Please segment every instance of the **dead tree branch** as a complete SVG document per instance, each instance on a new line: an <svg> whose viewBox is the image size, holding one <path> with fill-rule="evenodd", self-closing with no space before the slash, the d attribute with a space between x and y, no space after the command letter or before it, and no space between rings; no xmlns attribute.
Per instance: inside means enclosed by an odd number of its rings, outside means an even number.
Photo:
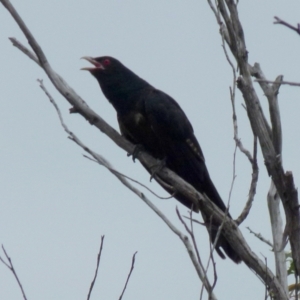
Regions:
<svg viewBox="0 0 300 300"><path fill-rule="evenodd" d="M297 27L294 26L283 20L276 16L273 18L275 19L274 24L278 24L283 25L293 30L300 35L300 23L297 24Z"/></svg>
<svg viewBox="0 0 300 300"><path fill-rule="evenodd" d="M236 84L237 80L236 75L236 68L230 58L225 42L225 40L229 46L228 36L226 39L227 30L224 27L223 23L220 16L220 11L216 9L213 5L210 0L208 0L209 4L215 16L220 27L220 32L222 39L222 46L226 59L232 70L233 80L232 87L230 87L230 98L232 106L232 115L234 134L234 140L236 145L239 149L248 159L252 167L252 178L250 186L249 194L248 199L243 210L240 215L236 220L236 223L239 225L246 219L249 213L252 206L252 202L254 201L254 197L256 193L256 189L258 180L259 170L257 162L257 138L258 137L254 136L254 141L253 158L251 155L250 151L245 148L240 138L239 139L237 116L235 106ZM233 188L233 184L235 179L235 170L236 148L234 152L233 169L233 178L231 187L229 195L229 200L230 202L231 193Z"/></svg>
<svg viewBox="0 0 300 300"><path fill-rule="evenodd" d="M13 265L12 261L5 249L4 246L5 245L2 245L2 249L6 258L8 262L6 262L0 255L0 260L13 274L15 278L22 293L23 297L24 300L27 300L27 298L24 290L20 280Z"/></svg>
<svg viewBox="0 0 300 300"><path fill-rule="evenodd" d="M100 264L100 260L102 252L104 241L104 236L105 238L104 234L102 237L101 235L101 240L100 247L97 257L97 261L96 268L95 272L94 277L91 283L87 298L87 300L89 300L95 283L97 278L99 266Z"/></svg>
<svg viewBox="0 0 300 300"><path fill-rule="evenodd" d="M257 238L268 245L273 249L273 244L268 240L261 235L261 233L257 233L251 230L250 227L246 227L249 231L252 234Z"/></svg>
<svg viewBox="0 0 300 300"><path fill-rule="evenodd" d="M281 85L299 86L300 86L300 83L298 82L282 81L281 80ZM257 82L261 82L273 84L276 83L275 81L263 79L257 79L253 81Z"/></svg>
<svg viewBox="0 0 300 300"><path fill-rule="evenodd" d="M286 293L272 272L250 248L238 228L234 221L230 219L213 204L206 196L199 193L190 185L184 181L168 169L164 168L157 173L163 180L172 185L174 189L185 195L208 216L213 216L215 222L219 227L223 222L223 228L222 233L237 252L247 266L256 272L270 289L273 294L277 295L277 299L287 299ZM116 144L127 152L132 153L134 146L120 135L110 126L83 101L52 68L47 60L45 55L41 48L21 18L8 0L0 0L2 4L6 7L20 27L39 60L41 66L57 89L73 107L72 111L79 113L113 140ZM251 118L251 123L254 127L261 145L264 137L267 141L266 148L269 152L265 158L269 171L274 177L274 181L277 186L279 180L277 170L274 164L275 151L271 141L269 132L265 130L266 122L261 115L257 125L255 117ZM242 44L237 44L234 38L236 27L239 26L236 11L232 8L234 1L228 1L230 13L234 15L237 21L232 24L227 13L224 14L232 51L236 54L242 74L249 73L245 66L243 61L246 54L243 43L243 33L238 31L242 40ZM188 238L176 229L157 209L145 196L145 195L132 186L123 178L119 179L137 195L160 216L169 227L182 241L185 245L195 266L199 277L206 282L202 272L199 268L196 257L189 242ZM238 86L243 92L247 91L250 96L244 95L252 104L254 95L248 77L238 79ZM155 165L156 160L146 153L140 152L138 158L142 163L149 167ZM95 158L98 156L92 151L88 149L77 139L76 142ZM256 103L253 108L249 103L248 113L252 116L251 109L257 110ZM293 186L293 180L289 180L290 186ZM212 286L206 286L208 292ZM224 1L219 1L219 3L224 5ZM74 134L70 136L75 139ZM284 190L282 186L281 192ZM281 168L279 170L283 172Z"/></svg>
<svg viewBox="0 0 300 300"><path fill-rule="evenodd" d="M253 148L253 157L251 157L252 172L252 176L249 190L248 199L243 210L239 216L235 221L239 225L246 219L251 209L255 194L256 194L256 190L258 179L259 170L257 162L257 137L254 137Z"/></svg>
<svg viewBox="0 0 300 300"><path fill-rule="evenodd" d="M123 297L124 293L126 289L131 275L134 268L135 261L135 257L137 253L136 251L134 254L133 254L131 267L126 281L125 285L121 294L119 298L119 300L121 300Z"/></svg>
<svg viewBox="0 0 300 300"><path fill-rule="evenodd" d="M237 7L234 1L230 0L217 0L218 6L230 37L229 47L237 62L240 71L240 75L237 81L240 90L244 98L249 119L253 133L257 136L261 147L267 170L273 181L284 208L287 222L286 232L288 233L292 250L292 254L296 269L296 273L299 274L300 268L300 224L299 205L297 191L294 185L293 177L291 172L284 172L281 157L281 128L279 112L277 104L277 95L282 79L281 75L278 77L275 84L271 86L263 80L259 82L269 101L269 105L272 127L270 127L264 114L258 97L254 88L251 76L254 76L259 79L265 79L258 65L258 64L253 67L248 64L248 56L243 29L238 16ZM287 292L286 286L283 285L286 296ZM216 22L220 23L218 18Z"/></svg>
<svg viewBox="0 0 300 300"><path fill-rule="evenodd" d="M148 205L166 224L182 241L186 248L198 275L200 280L202 281L207 291L211 296L212 300L216 299L215 295L212 293L212 289L210 284L206 276L203 268L197 260L195 253L191 244L189 241L188 237L178 230L158 208L140 191L129 183L123 175L119 172L115 170L107 160L100 155L96 153L83 144L74 133L69 130L67 126L64 122L59 108L55 101L51 95L44 86L42 81L40 80L40 86L47 96L54 107L59 117L60 122L65 131L68 133L70 139L73 141L88 153L101 165L105 167L114 175L121 181L121 183L134 193ZM197 197L193 199L196 201ZM182 182L184 182L181 178Z"/></svg>

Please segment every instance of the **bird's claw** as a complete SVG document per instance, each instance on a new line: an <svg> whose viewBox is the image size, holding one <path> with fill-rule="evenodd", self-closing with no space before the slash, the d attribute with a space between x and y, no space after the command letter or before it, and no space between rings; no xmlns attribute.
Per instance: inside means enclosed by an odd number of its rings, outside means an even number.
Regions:
<svg viewBox="0 0 300 300"><path fill-rule="evenodd" d="M157 162L157 164L153 165L151 168L151 172L150 181L152 181L152 180L156 174L160 172L166 165L166 158L163 158L163 159Z"/></svg>
<svg viewBox="0 0 300 300"><path fill-rule="evenodd" d="M138 155L141 151L145 151L145 150L143 146L139 144L137 144L137 146L136 144L132 153L128 153L127 156L129 156L127 157L132 156L133 163L134 161L135 163L135 159L139 156Z"/></svg>

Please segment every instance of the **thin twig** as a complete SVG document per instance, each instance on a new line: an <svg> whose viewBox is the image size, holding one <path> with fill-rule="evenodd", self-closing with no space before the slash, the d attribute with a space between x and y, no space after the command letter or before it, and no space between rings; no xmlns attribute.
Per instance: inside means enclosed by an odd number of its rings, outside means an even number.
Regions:
<svg viewBox="0 0 300 300"><path fill-rule="evenodd" d="M135 257L137 253L137 251L133 254L131 268L126 281L125 285L121 294L119 298L119 300L121 300L127 287L127 285L128 283L133 270L134 269Z"/></svg>
<svg viewBox="0 0 300 300"><path fill-rule="evenodd" d="M21 283L14 267L11 259L6 251L4 247L4 245L2 245L2 249L6 258L8 262L4 262L6 261L0 256L0 260L13 274L15 278L22 293L24 300L27 300L27 298L25 294L25 292Z"/></svg>
<svg viewBox="0 0 300 300"><path fill-rule="evenodd" d="M195 219L191 219L191 221L203 226L205 226L207 225L203 222L198 221L200 220ZM183 216L183 218L185 218L189 220L190 220L190 217L186 216Z"/></svg>
<svg viewBox="0 0 300 300"><path fill-rule="evenodd" d="M198 262L201 266L203 266L202 263L199 252L195 238L195 236L193 230L192 212L193 212L191 208L190 213L190 219L189 217L191 229L189 228L182 218L182 217L177 206L176 207L176 213L179 219L184 226L186 230L191 237L195 251L197 256Z"/></svg>
<svg viewBox="0 0 300 300"><path fill-rule="evenodd" d="M210 247L209 257L205 270L205 274L207 274L210 264L210 262L212 262L214 275L214 281L212 287L212 291L215 287L217 282L217 277L216 266L214 258L214 252L216 243L213 242L211 238L211 235L209 235L210 241L209 245ZM221 228L219 226L218 231L215 240L216 242L219 238L219 236ZM202 299L203 295L204 287L202 283L202 285L200 295L200 299ZM210 221L210 223L210 228L212 225ZM208 231L210 232L211 230L209 229ZM206 227L208 226L206 223ZM212 220L212 219L213 218L209 219Z"/></svg>
<svg viewBox="0 0 300 300"><path fill-rule="evenodd" d="M235 220L236 224L240 225L247 217L249 213L253 203L255 194L256 194L256 189L258 180L259 168L257 162L257 137L254 137L253 148L252 168L252 173L250 186L249 190L248 199L246 203L244 208L238 218Z"/></svg>
<svg viewBox="0 0 300 300"><path fill-rule="evenodd" d="M233 88L230 87L230 97L232 105L232 109L233 113L232 115L234 131L234 138L236 145L242 153L244 153L250 162L251 163L253 172L249 196L247 201L246 206L238 220L239 220L239 224L246 218L249 213L256 190L256 186L258 178L258 169L256 161L254 163L254 160L250 153L243 145L240 138L238 136L238 130L237 117L235 107L235 94L237 78L236 77L236 69L233 64L226 49L225 40L229 46L232 51L232 53L236 58L235 48L233 43L229 43L224 34L224 32L229 32L220 29L222 40L222 46L226 59L230 66L232 70L233 76ZM222 14L225 21L228 27L233 30L232 22L226 12L226 9L224 5L220 0L217 6L218 8L217 13L215 8L212 4L210 0L208 0L210 6L214 13L218 23L220 27L222 23L219 19L220 17L220 9L222 9ZM234 152L233 167L233 177L231 186L229 194L229 198L228 203L229 203L231 196L235 179L236 178L235 171L236 147ZM233 10L231 10L232 17L237 13ZM234 20L237 24L234 26L239 26L239 20ZM255 146L256 144L256 138L255 140Z"/></svg>
<svg viewBox="0 0 300 300"><path fill-rule="evenodd" d="M214 261L214 256L212 252L212 249L210 249L211 256L210 254L210 256L212 263L213 268L214 280L212 287L213 291L216 286L218 279L216 264L215 259ZM211 243L210 242L210 247L212 247Z"/></svg>
<svg viewBox="0 0 300 300"><path fill-rule="evenodd" d="M210 260L211 259L213 266L214 277L214 281L212 287L212 291L215 287L217 282L217 278L216 265L214 258L213 252L214 250L212 242L209 243L210 247L210 259L208 261L205 271L206 274L209 268ZM188 219L192 222L196 223L200 225L208 227L206 226L208 225L204 222L201 222L195 219L191 218L191 214L189 217L185 216L182 216L187 219ZM200 295L200 299L202 299L203 295L203 284L201 290ZM218 234L216 238L217 239L219 235L220 229L220 227L218 233Z"/></svg>
<svg viewBox="0 0 300 300"><path fill-rule="evenodd" d="M253 231L248 227L246 227L250 232L251 233L260 240L268 245L273 249L273 245L270 241L266 239L259 233L257 233Z"/></svg>
<svg viewBox="0 0 300 300"><path fill-rule="evenodd" d="M269 285L265 284L265 300L267 300L268 296L268 286ZM267 268L267 258L264 256L263 256L265 260L265 264Z"/></svg>
<svg viewBox="0 0 300 300"><path fill-rule="evenodd" d="M298 82L283 81L280 83L284 85L296 86L300 86L300 83ZM277 83L276 81L261 79L256 79L253 81L258 82L263 82L272 84L276 84Z"/></svg>
<svg viewBox="0 0 300 300"><path fill-rule="evenodd" d="M212 4L211 0L208 0L208 3L215 16L220 29L220 32L221 36L225 39L227 44L229 45L231 44L227 29L223 22L221 18L219 9L218 9Z"/></svg>
<svg viewBox="0 0 300 300"><path fill-rule="evenodd" d="M238 135L238 130L237 117L235 107L235 103L236 83L237 80L236 75L236 69L233 63L230 58L225 44L225 40L223 34L222 37L222 46L226 59L232 70L233 78L233 80L232 87L228 88L230 89L230 97L232 105L233 115L232 115L234 131L234 139L239 150L246 155L250 162L252 162L252 158L250 152L245 148L244 147Z"/></svg>
<svg viewBox="0 0 300 300"><path fill-rule="evenodd" d="M176 212L179 219L185 228L185 229L191 237L193 242L193 245L197 255L198 261L198 262L201 266L202 269L204 269L204 267L201 260L195 238L193 231L192 211L191 209L190 216L191 229L189 228L182 218L177 206L176 207ZM203 292L204 288L204 282L203 280L201 290L200 299L202 299ZM205 277L205 280L207 280L207 268L204 273ZM209 295L209 300L210 298L210 296L213 290L209 291L207 291Z"/></svg>
<svg viewBox="0 0 300 300"><path fill-rule="evenodd" d="M229 206L229 205L232 194L234 186L234 183L237 176L236 173L236 159L237 145L236 145L234 150L233 159L233 167L232 180L229 192L228 201L228 208Z"/></svg>
<svg viewBox="0 0 300 300"><path fill-rule="evenodd" d="M237 115L236 116L235 101L230 87L231 100L232 106L232 115L234 131L234 139L236 143L236 145L243 154L247 157L251 164L253 163L253 158L249 150L246 149L243 145L240 138L239 139L238 132Z"/></svg>
<svg viewBox="0 0 300 300"><path fill-rule="evenodd" d="M138 181L116 170L112 168L106 168L108 169L113 173L117 174L137 184L141 186L147 190L151 193L158 198L163 200L167 200L173 198L175 194L176 193L174 193L167 197L164 197L160 196L153 191L145 185ZM96 160L86 155L84 155L82 156L90 160L99 164L100 163Z"/></svg>
<svg viewBox="0 0 300 300"><path fill-rule="evenodd" d="M238 126L237 117L235 105L236 77L236 73L234 65L230 58L225 45L224 37L222 34L222 46L226 59L230 66L232 70L233 78L233 83L231 88L230 86L230 96L232 107L232 115L234 134L234 138L236 145L234 152L233 161L233 177L229 194L228 205L229 206L230 201L233 188L236 176L236 166L235 168L236 162L236 148L238 147L241 152L247 157L252 166L252 178L250 188L249 196L244 209L241 214L237 220L237 224L239 225L245 220L249 213L253 202L256 191L256 187L258 179L258 167L256 159L257 149L257 138L254 138L254 153L252 158L250 151L245 148L238 134Z"/></svg>
<svg viewBox="0 0 300 300"><path fill-rule="evenodd" d="M104 236L105 238L104 234L102 237L101 235L101 240L100 247L97 257L97 263L95 272L94 277L91 283L87 298L87 300L89 300L95 283L97 278L99 266L100 264L100 260L102 252L104 241Z"/></svg>
<svg viewBox="0 0 300 300"><path fill-rule="evenodd" d="M300 35L300 23L297 24L297 27L296 27L281 19L278 17L276 16L273 18L277 21L274 21L274 24L278 24L283 25L295 31Z"/></svg>
<svg viewBox="0 0 300 300"><path fill-rule="evenodd" d="M20 43L18 41L16 38L10 37L9 39L16 48L17 48L31 59L41 67L41 65L35 53Z"/></svg>

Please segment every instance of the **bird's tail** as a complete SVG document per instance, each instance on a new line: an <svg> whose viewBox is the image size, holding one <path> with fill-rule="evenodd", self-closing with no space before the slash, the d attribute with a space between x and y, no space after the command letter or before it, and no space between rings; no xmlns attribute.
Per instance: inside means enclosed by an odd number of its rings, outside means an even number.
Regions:
<svg viewBox="0 0 300 300"><path fill-rule="evenodd" d="M238 254L232 247L226 239L222 233L221 234L217 243L217 245L216 250L220 257L225 258L223 253L221 249L219 248L221 247L229 258L233 261L238 264L242 261L240 256Z"/></svg>
<svg viewBox="0 0 300 300"><path fill-rule="evenodd" d="M229 258L233 261L238 264L242 261L240 257L236 251L233 248L224 235L221 230L215 248L216 251L221 258L224 259L226 258L222 250L224 250L224 251ZM214 243L218 233L218 226L214 224L213 220L205 215L206 214L202 213L202 216L206 225L211 241L212 245Z"/></svg>
<svg viewBox="0 0 300 300"><path fill-rule="evenodd" d="M226 257L223 252L220 248L222 248L228 257L237 264L241 262L241 258L236 252L221 232L218 239L215 249L219 256L223 259L227 258ZM208 176L209 182L206 183L210 185L207 195L209 198L213 198L212 202L221 208L221 210L225 211L226 207L223 202L213 184ZM218 232L218 226L211 222L209 217L202 213L203 218L207 228L212 244L215 240ZM196 212L199 212L199 207L191 206L191 202L189 198L182 194L177 192L174 196L177 200L190 209ZM157 181L168 193L173 194L174 191L163 185L158 181ZM151 174L151 170L147 166L143 164L147 171ZM227 216L231 218L230 214L228 212ZM221 202L223 206L220 207Z"/></svg>

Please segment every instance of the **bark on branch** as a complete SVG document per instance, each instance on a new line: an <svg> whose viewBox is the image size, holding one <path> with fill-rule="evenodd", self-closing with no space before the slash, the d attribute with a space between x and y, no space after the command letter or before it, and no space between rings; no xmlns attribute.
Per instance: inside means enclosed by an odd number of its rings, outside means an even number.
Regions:
<svg viewBox="0 0 300 300"><path fill-rule="evenodd" d="M245 102L249 120L254 135L258 137L267 170L273 181L284 208L287 222L286 227L286 231L289 238L292 250L292 255L295 265L296 272L299 276L300 268L300 224L299 205L297 191L294 185L293 176L291 172L284 172L281 155L282 149L282 142L281 124L277 98L279 88L282 82L282 76L278 76L272 86L266 80L258 64L256 64L252 67L248 62L248 55L242 26L238 16L237 5L234 0L217 0L218 9L214 8L213 11L220 26L220 33L226 32L230 38L228 44L231 51L236 60L240 74L237 83ZM269 102L269 106L271 126L268 123L261 106L260 101L254 88L251 76L256 77ZM286 291L286 284L281 282ZM208 0L211 7L212 3ZM226 28L223 28L224 24Z"/></svg>

